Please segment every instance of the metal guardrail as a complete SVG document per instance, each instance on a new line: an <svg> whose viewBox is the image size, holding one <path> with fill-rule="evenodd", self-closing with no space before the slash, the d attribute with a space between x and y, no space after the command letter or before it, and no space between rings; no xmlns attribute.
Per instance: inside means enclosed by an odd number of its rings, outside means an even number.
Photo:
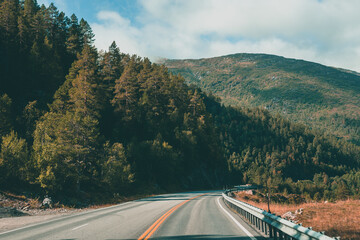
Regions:
<svg viewBox="0 0 360 240"><path fill-rule="evenodd" d="M246 219L259 230L271 238L275 239L294 240L292 239L303 240L334 240L334 238L329 237L323 234L304 227L287 220L275 215L269 213L263 210L241 201L235 199L230 197L223 193L222 195L227 205L238 213Z"/></svg>

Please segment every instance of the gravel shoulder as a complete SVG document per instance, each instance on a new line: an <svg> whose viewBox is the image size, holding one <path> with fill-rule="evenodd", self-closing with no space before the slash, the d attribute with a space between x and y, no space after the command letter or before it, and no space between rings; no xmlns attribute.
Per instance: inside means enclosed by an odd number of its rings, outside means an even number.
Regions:
<svg viewBox="0 0 360 240"><path fill-rule="evenodd" d="M10 217L0 218L0 233L19 228L27 226L27 225L31 225L42 222L64 215L65 214L48 214L50 215L26 216L14 217Z"/></svg>
<svg viewBox="0 0 360 240"><path fill-rule="evenodd" d="M154 196L155 195L137 195L130 197L125 197L119 198L117 202L112 204L106 204L94 205L84 208L69 208L57 203L52 204L53 208L45 208L42 204L43 200L31 198L28 198L22 195L17 195L0 191L0 233L23 227L30 225L47 221L67 215L75 214L87 211L110 206L117 203L126 202L142 198Z"/></svg>
<svg viewBox="0 0 360 240"><path fill-rule="evenodd" d="M81 209L59 207L53 208L46 208L46 209L41 206L41 202L37 199L32 199L21 196L11 195L13 194L0 193L0 233L8 231L14 229L50 220L51 219L67 215L79 213L88 210L87 208Z"/></svg>

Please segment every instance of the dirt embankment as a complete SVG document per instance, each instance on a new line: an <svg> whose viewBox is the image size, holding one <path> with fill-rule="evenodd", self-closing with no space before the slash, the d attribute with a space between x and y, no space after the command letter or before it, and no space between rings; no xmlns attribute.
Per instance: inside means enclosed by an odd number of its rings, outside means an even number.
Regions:
<svg viewBox="0 0 360 240"><path fill-rule="evenodd" d="M13 229L40 222L46 221L59 216L81 212L87 209L80 209L68 208L54 204L53 208L44 207L42 204L42 200L36 199L27 198L24 196L20 196L7 193L0 193L0 232L8 231Z"/></svg>

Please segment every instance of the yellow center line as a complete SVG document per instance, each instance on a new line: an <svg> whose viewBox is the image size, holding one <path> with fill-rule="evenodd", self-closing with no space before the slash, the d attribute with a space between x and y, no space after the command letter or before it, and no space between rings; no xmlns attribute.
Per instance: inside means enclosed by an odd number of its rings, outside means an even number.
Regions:
<svg viewBox="0 0 360 240"><path fill-rule="evenodd" d="M146 240L150 238L153 234L168 217L175 211L180 207L186 203L192 200L201 196L205 195L206 194L203 194L196 196L182 202L178 204L172 208L163 215L148 228L138 239L139 240Z"/></svg>

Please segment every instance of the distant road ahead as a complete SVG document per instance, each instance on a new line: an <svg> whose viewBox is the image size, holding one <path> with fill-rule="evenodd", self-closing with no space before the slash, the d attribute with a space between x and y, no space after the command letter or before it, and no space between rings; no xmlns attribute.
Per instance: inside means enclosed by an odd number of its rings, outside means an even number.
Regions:
<svg viewBox="0 0 360 240"><path fill-rule="evenodd" d="M155 239L235 239L246 240L263 239L260 235L234 214L225 206L221 197L221 192L192 192L190 193L166 194L125 203L106 208L94 210L79 214L62 217L46 222L14 230L0 234L0 240L33 239L55 239L72 240L83 239L90 240L105 239L109 240L132 239L136 240Z"/></svg>

